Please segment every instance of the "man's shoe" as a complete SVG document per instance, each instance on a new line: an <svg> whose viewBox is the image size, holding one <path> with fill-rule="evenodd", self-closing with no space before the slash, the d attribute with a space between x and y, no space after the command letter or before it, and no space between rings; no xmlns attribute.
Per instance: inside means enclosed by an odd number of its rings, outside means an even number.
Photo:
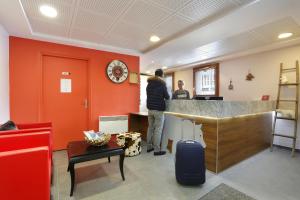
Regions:
<svg viewBox="0 0 300 200"><path fill-rule="evenodd" d="M154 151L154 148L149 148L151 149L147 149L147 153Z"/></svg>
<svg viewBox="0 0 300 200"><path fill-rule="evenodd" d="M159 152L154 152L154 156L156 156L165 155L166 153L166 151L157 151Z"/></svg>

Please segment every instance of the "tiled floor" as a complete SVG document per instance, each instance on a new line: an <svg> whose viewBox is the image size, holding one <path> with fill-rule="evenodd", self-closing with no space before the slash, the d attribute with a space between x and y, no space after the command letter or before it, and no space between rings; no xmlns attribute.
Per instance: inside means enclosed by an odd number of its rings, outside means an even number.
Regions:
<svg viewBox="0 0 300 200"><path fill-rule="evenodd" d="M300 155L297 153L295 158L290 158L290 151L280 149L276 149L272 153L266 150L240 163L217 175L207 172L207 181L203 186L191 187L185 187L177 184L175 179L174 170L174 157L170 154L165 156L155 157L150 153L143 153L139 156L125 159L124 171L126 180L122 181L119 169L118 161L118 157L112 158L112 162L108 164L107 159L99 160L77 165L76 172L76 184L73 197L69 197L70 187L70 178L67 172L67 156L65 151L54 152L54 161L55 165L54 184L52 191L54 200L80 199L89 200L114 200L118 199L127 200L183 200L196 200L221 183L224 183L259 200L300 200Z"/></svg>

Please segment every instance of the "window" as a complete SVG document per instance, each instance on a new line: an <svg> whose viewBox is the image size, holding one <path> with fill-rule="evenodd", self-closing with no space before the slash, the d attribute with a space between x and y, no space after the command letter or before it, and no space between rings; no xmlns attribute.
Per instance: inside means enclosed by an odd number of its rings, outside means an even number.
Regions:
<svg viewBox="0 0 300 200"><path fill-rule="evenodd" d="M174 73L167 73L169 74L165 74L164 79L166 83L167 90L171 99L172 95L172 94L174 90Z"/></svg>
<svg viewBox="0 0 300 200"><path fill-rule="evenodd" d="M150 76L149 75L145 75L141 74L140 77L140 112L145 112L147 111L146 102L147 96L146 92L146 88L148 83L147 80Z"/></svg>
<svg viewBox="0 0 300 200"><path fill-rule="evenodd" d="M219 94L219 65L219 63L212 64L200 66L193 69L194 77L194 85L195 93L196 95L209 96L218 96Z"/></svg>

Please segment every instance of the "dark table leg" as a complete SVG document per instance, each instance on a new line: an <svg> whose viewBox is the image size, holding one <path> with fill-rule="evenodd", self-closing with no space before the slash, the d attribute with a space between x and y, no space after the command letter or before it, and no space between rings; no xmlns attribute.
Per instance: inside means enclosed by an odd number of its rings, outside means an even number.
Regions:
<svg viewBox="0 0 300 200"><path fill-rule="evenodd" d="M125 180L123 168L124 161L125 155L125 153L124 153L120 155L119 164L121 174L123 181Z"/></svg>
<svg viewBox="0 0 300 200"><path fill-rule="evenodd" d="M108 162L110 163L111 162L110 157L109 155L108 157Z"/></svg>
<svg viewBox="0 0 300 200"><path fill-rule="evenodd" d="M74 164L69 164L69 167L68 168L70 172L71 180L71 187L70 196L73 196L74 185L75 183L75 175Z"/></svg>

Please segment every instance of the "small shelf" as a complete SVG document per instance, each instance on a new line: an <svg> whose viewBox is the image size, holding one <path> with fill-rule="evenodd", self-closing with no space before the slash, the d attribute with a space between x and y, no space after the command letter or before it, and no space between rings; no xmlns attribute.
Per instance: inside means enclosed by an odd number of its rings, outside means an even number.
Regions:
<svg viewBox="0 0 300 200"><path fill-rule="evenodd" d="M276 119L288 120L292 120L295 121L297 119L293 118L281 117L276 117Z"/></svg>
<svg viewBox="0 0 300 200"><path fill-rule="evenodd" d="M283 84L279 84L279 86L296 86L300 84L298 83L287 83Z"/></svg>
<svg viewBox="0 0 300 200"><path fill-rule="evenodd" d="M294 139L297 137L293 136L286 135L280 134L276 134L276 133L272 135L276 136L283 137Z"/></svg>
<svg viewBox="0 0 300 200"><path fill-rule="evenodd" d="M295 68L287 68L281 70L283 71L292 71L296 70L296 66Z"/></svg>
<svg viewBox="0 0 300 200"><path fill-rule="evenodd" d="M299 102L296 100L292 100L286 99L282 99L277 101L286 102Z"/></svg>

